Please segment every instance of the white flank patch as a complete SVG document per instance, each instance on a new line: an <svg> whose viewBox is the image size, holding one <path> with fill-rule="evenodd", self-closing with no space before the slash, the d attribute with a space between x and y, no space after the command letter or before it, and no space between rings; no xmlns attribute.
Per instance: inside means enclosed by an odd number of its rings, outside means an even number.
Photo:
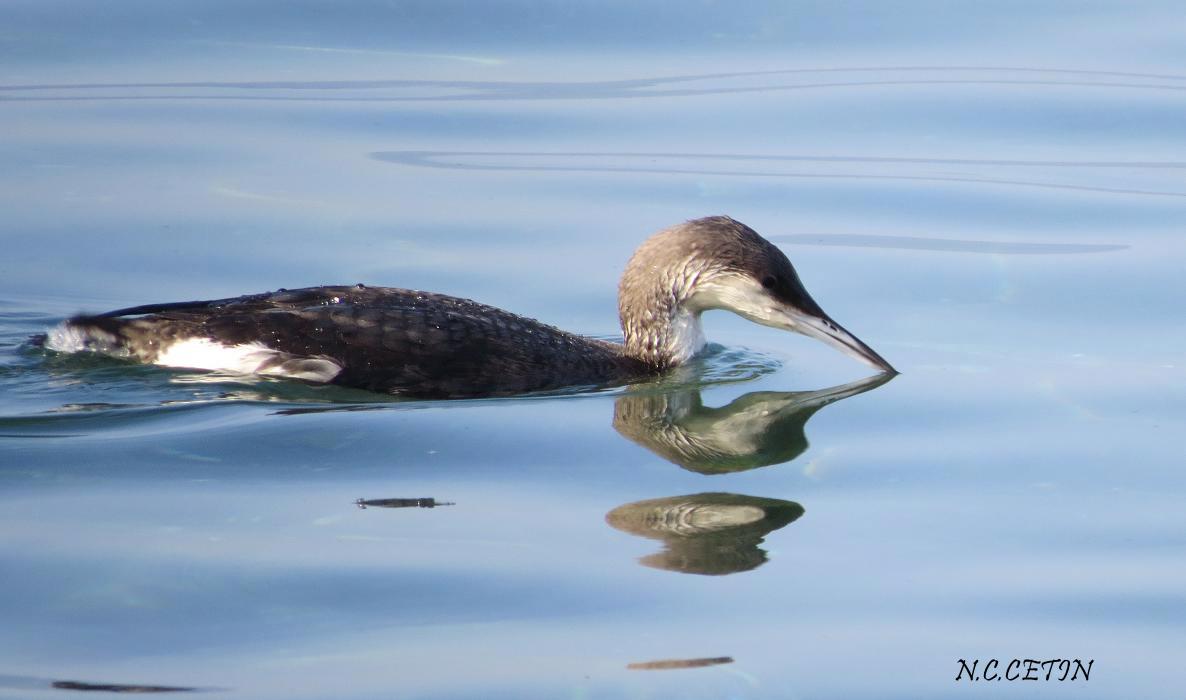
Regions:
<svg viewBox="0 0 1186 700"><path fill-rule="evenodd" d="M224 345L205 338L193 338L176 342L163 349L154 364L171 367L224 371L245 374L255 373L268 360L273 358L277 353L261 344L255 343L233 346Z"/></svg>
<svg viewBox="0 0 1186 700"><path fill-rule="evenodd" d="M163 350L156 360L155 364L172 367L218 371L240 374L255 374L322 382L330 382L341 370L341 366L327 359L291 356L258 343L228 346L206 338L192 338L174 343Z"/></svg>

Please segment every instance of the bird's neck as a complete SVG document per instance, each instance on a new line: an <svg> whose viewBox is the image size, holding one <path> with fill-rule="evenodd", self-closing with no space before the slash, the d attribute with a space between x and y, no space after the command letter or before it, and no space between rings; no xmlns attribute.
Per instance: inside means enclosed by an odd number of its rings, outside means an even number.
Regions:
<svg viewBox="0 0 1186 700"><path fill-rule="evenodd" d="M625 354L650 366L659 369L675 366L688 361L705 347L705 340L701 326L701 312L713 305L706 305L697 297L704 279L717 271L716 255L701 253L697 245L680 240L672 240L673 230L653 235L635 253L627 264L619 285L619 315L625 342ZM673 255L673 251L686 251L683 255Z"/></svg>
<svg viewBox="0 0 1186 700"><path fill-rule="evenodd" d="M652 307L631 316L623 315L621 319L625 343L625 354L656 368L667 368L685 363L701 351L706 343L701 324L700 311L693 311L682 305Z"/></svg>

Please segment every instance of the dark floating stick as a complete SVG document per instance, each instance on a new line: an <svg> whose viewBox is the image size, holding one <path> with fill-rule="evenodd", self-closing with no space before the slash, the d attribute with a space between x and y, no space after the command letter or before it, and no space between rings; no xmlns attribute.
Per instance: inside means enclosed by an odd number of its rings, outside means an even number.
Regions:
<svg viewBox="0 0 1186 700"><path fill-rule="evenodd" d="M667 670L687 668L697 668L731 663L735 660L731 657L712 657L710 658L682 659L675 659L633 663L627 665L627 669L634 670Z"/></svg>
<svg viewBox="0 0 1186 700"><path fill-rule="evenodd" d="M361 510L370 507L399 508L433 508L439 506L449 506L456 504L452 502L439 502L432 498L403 498L371 499L367 500L359 498L354 502Z"/></svg>
<svg viewBox="0 0 1186 700"><path fill-rule="evenodd" d="M100 684L75 681L54 681L51 687L57 689L83 691L92 691L122 693L160 693L183 692L194 692L197 688L162 686L118 684Z"/></svg>

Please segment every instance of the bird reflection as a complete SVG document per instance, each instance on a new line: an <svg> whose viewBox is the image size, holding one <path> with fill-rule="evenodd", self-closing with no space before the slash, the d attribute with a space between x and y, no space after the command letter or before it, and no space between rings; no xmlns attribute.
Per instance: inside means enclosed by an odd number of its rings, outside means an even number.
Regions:
<svg viewBox="0 0 1186 700"><path fill-rule="evenodd" d="M804 426L814 413L829 404L873 389L893 379L891 374L879 374L854 382L811 392L751 392L718 409L703 405L699 389L685 389L663 393L633 393L617 398L613 426L621 435L685 469L705 474L729 473L790 461L808 449Z"/></svg>
<svg viewBox="0 0 1186 700"><path fill-rule="evenodd" d="M805 510L798 504L790 501L725 493L703 493L690 495L641 501L619 506L606 515L607 522L617 530L664 542L664 551L643 557L638 561L649 567L682 573L706 575L725 575L754 569L766 562L766 552L758 546L766 535L796 520Z"/></svg>

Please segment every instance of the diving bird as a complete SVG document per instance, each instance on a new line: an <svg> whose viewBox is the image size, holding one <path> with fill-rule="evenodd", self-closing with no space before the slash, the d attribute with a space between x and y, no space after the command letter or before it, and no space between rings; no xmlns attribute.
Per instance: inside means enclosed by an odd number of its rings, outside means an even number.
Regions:
<svg viewBox="0 0 1186 700"><path fill-rule="evenodd" d="M887 361L829 317L805 290L787 256L749 227L725 215L695 219L660 231L644 242L629 260L618 287L622 344L580 336L503 310L466 299L415 290L354 285L288 289L224 299L146 305L67 319L41 339L47 349L62 352L89 351L161 366L251 374L333 384L410 397L453 398L510 395L579 386L608 386L643 380L689 361L705 348L700 315L710 309L728 309L754 322L815 337L882 371L896 372Z"/></svg>

